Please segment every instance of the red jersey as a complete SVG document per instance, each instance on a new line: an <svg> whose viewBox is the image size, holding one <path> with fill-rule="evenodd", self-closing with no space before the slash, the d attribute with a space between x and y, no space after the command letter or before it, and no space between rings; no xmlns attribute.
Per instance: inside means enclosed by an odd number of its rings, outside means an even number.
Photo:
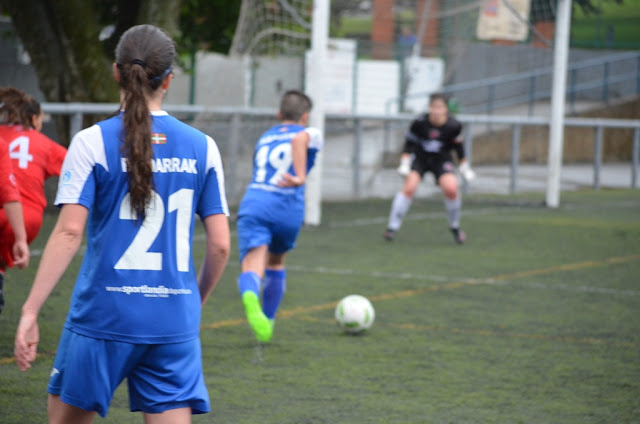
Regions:
<svg viewBox="0 0 640 424"><path fill-rule="evenodd" d="M0 137L5 139L8 144L8 149L24 209L30 209L42 214L46 206L46 200L44 190L44 183L47 178L60 175L61 167L67 150L63 147L35 129L27 129L18 125L0 125Z"/></svg>
<svg viewBox="0 0 640 424"><path fill-rule="evenodd" d="M17 186L15 177L13 173L13 167L9 155L8 144L4 139L0 137L0 207L6 203L14 201L19 201L21 198Z"/></svg>

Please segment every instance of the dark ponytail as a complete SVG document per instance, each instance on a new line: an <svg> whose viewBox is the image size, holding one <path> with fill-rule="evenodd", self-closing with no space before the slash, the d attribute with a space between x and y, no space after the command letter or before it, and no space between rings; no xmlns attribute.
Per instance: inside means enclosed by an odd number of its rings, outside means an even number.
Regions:
<svg viewBox="0 0 640 424"><path fill-rule="evenodd" d="M127 170L129 185L130 202L132 210L136 212L139 218L144 217L145 211L151 200L153 181L152 165L153 153L151 142L151 128L152 120L147 101L162 84L171 71L176 55L175 43L165 31L150 25L140 25L128 29L122 36L116 48L115 57L120 77L119 84L124 94L123 136L122 154L127 160Z"/></svg>

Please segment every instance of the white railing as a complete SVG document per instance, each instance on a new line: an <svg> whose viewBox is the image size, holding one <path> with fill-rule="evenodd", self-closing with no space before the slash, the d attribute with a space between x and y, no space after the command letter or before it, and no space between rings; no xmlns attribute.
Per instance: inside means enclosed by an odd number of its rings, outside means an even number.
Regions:
<svg viewBox="0 0 640 424"><path fill-rule="evenodd" d="M364 163L363 155L377 148L376 157L381 158L384 152L390 150L392 133L391 128L408 125L416 116L407 114L389 115L367 114L327 114L325 129L328 148L333 138L351 139L350 149L341 145L341 152L334 155L324 154L324 168L333 166L350 168L351 198L362 198ZM259 119L265 131L264 121L275 117L276 109L264 109L229 107L208 107L196 105L167 105L163 108L168 112L188 120L198 116L214 117L222 123L214 136L219 144L224 144L223 158L225 165L228 198L231 203L238 202L250 171L250 156L255 138L248 139L244 134L252 119ZM465 146L469 160L473 163L473 126L478 125L498 125L511 127L511 151L509 192L516 193L518 185L519 150L522 128L526 126L549 126L549 117L479 115L461 114L456 117L465 125ZM565 118L565 127L585 127L594 129L593 189L600 189L600 176L603 160L604 128L629 129L633 131L632 152L629 164L632 173L629 187L639 189L640 120L607 119L601 118ZM70 136L82 129L84 115L107 115L117 110L118 104L76 103L43 103L43 110L50 115L70 115ZM377 147L371 141L371 128L374 128L376 138L382 141ZM227 134L221 140L219 133ZM345 155L351 156L345 160Z"/></svg>

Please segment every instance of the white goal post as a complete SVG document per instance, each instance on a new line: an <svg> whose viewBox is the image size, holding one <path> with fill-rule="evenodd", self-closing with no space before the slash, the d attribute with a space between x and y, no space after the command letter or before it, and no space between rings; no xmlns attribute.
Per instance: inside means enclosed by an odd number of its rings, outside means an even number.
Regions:
<svg viewBox="0 0 640 424"><path fill-rule="evenodd" d="M265 98L273 101L284 89L295 88L304 89L313 101L309 125L319 129L324 135L325 119L325 110L323 84L325 63L327 56L330 8L330 0L242 0L240 15L230 50L230 56L243 56L247 63L252 63L247 76L249 87L245 95L247 105L252 103L254 99L253 68L274 60L289 60L288 65L297 70L298 62L304 74L302 81L296 81L294 69L286 75L278 75L274 68L267 65L262 75L268 75L265 80L278 83L276 91L269 91L268 87L261 91L263 104ZM321 150L317 156L315 165L308 175L305 194L305 223L309 225L319 225L321 221L322 179L323 155Z"/></svg>
<svg viewBox="0 0 640 424"><path fill-rule="evenodd" d="M559 207L561 173L563 149L565 102L568 56L571 15L571 0L559 0L557 7L556 29L554 46L553 73L548 157L548 176L546 198L546 205L552 208Z"/></svg>
<svg viewBox="0 0 640 424"><path fill-rule="evenodd" d="M324 137L325 119L323 85L324 68L326 61L328 40L330 0L314 0L313 4L312 27L310 60L308 66L309 75L307 86L307 91L314 104L310 116L310 126L317 128ZM315 165L307 177L305 205L305 224L310 225L319 225L321 221L323 154L322 149L318 154Z"/></svg>

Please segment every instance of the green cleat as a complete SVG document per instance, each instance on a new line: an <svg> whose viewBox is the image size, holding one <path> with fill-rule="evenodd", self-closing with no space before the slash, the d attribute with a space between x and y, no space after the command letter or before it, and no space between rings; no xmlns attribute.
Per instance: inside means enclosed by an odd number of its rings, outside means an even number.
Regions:
<svg viewBox="0 0 640 424"><path fill-rule="evenodd" d="M271 339L273 332L273 322L267 318L263 312L258 298L255 292L247 291L242 296L242 301L244 305L247 319L257 339L262 342L267 342Z"/></svg>

